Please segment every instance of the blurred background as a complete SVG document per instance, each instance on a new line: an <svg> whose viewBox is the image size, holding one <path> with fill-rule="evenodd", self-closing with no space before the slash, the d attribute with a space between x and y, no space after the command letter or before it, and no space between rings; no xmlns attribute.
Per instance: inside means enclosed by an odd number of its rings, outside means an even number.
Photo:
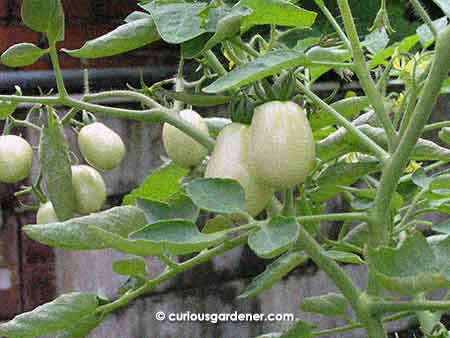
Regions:
<svg viewBox="0 0 450 338"><path fill-rule="evenodd" d="M300 315L298 306L300 298L336 291L330 280L311 263L298 268L274 288L251 300L236 300L251 278L262 272L269 261L260 260L244 247L190 271L161 286L150 295L133 303L130 307L107 319L103 325L92 334L93 338L245 338L282 329L289 323L181 323L156 322L155 315L156 311L177 312L231 312L293 313L303 319L316 321L322 329L345 323L331 319L326 319L311 315ZM77 291L92 291L111 298L125 281L111 271L111 263L122 255L108 251L70 253L51 249L28 240L19 230L22 225L35 222L34 212L21 210L12 193L20 187L0 184L0 321L8 319L21 312L30 310L64 292ZM73 58L61 53L61 62L67 87L72 94L83 93L83 68L89 68L90 91L123 87L127 83L137 86L141 75L148 84L174 74L178 60L178 48L157 42L147 47L120 56L87 61ZM99 118L123 137L128 150L126 158L120 168L104 175L108 188L110 206L120 204L123 196L141 182L151 171L162 163L161 126ZM66 40L58 46L73 49L81 47L84 42L106 33L121 24L127 15L138 8L135 0L64 0L66 18ZM55 86L49 59L43 58L32 66L19 69L11 69L0 65L0 93L12 93L16 84L27 94L37 94L41 90L46 92ZM32 42L46 48L44 37L24 27L20 20L20 0L0 0L0 53L18 42ZM414 33L420 23L407 1L401 0L388 1L391 24L396 31L391 37L395 41ZM379 10L379 0L349 0L361 34L365 34ZM321 15L312 30L301 32L291 37L293 45L299 38L331 33L331 27ZM323 76L317 88L321 95L327 95L340 79L331 73ZM391 329L399 332L400 336L411 338L416 323L405 321ZM362 267L346 266L359 285L365 285L365 275ZM449 98L442 98L434 117L449 116ZM155 259L148 259L151 275L157 275L164 267ZM442 14L431 0L423 0L432 17L437 18ZM73 131L67 130L73 152L79 155ZM24 136L37 146L38 135L22 130ZM318 12L313 1L301 1L298 5ZM330 211L340 209L343 202L336 198L328 207ZM326 0L327 5L338 18L336 0ZM363 337L362 331L356 331L339 338ZM337 224L327 224L328 231L333 234ZM114 102L120 106L133 107L130 102ZM18 114L25 113L28 106L22 105Z"/></svg>

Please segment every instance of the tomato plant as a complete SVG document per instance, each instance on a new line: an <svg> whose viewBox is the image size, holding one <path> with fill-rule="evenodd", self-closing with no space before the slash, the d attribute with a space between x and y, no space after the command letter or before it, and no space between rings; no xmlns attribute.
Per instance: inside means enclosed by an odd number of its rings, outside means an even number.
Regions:
<svg viewBox="0 0 450 338"><path fill-rule="evenodd" d="M344 319L350 323L323 331L314 329L312 324L299 321L284 332L269 332L268 336L310 338L363 328L369 338L387 338L385 323L415 316L425 337L450 337L450 333L440 319L450 308L448 297L432 301L428 294L437 289L450 289L450 226L448 221L437 225L421 217L431 212L449 214L450 121L428 122L439 96L450 93L450 12L447 0L434 0L444 15L434 22L419 0L409 0L423 23L413 35L391 42L392 27L384 0L368 35L359 37L348 0L337 0L342 25L335 19L322 0L315 0L319 14L284 0L242 0L233 5L226 2L139 1L140 11L132 12L119 27L73 50L59 49L57 43L66 39L63 8L59 0L23 0L21 13L25 26L46 35L49 44L45 49L26 42L9 47L0 58L7 67L28 66L47 54L50 58L56 79L56 95L26 96L18 87L13 95L0 95L0 118L7 120L0 141L0 182L15 183L29 175L33 153L28 142L10 133L16 128L30 128L40 133L39 150L39 172L15 196L32 195L38 204L37 223L23 227L26 236L50 246L68 250L92 250L111 249L133 255L129 260L115 262L112 270L131 279L114 300L105 300L92 293L70 293L0 325L0 335L10 337L32 337L58 334L74 337L87 336L104 318L157 287L162 282L234 248L246 245L259 257L275 261L249 284L241 297L254 297L268 289L297 267L310 259L332 279L339 292L301 300L301 310ZM67 91L59 63L60 52L82 59L112 57L159 41L180 46L180 60L177 75L148 86L86 94L80 100ZM106 186L99 171L119 167L126 152L123 142L115 132L94 119L104 116L163 125L162 138L169 160L151 174L116 207L105 210ZM325 99L316 94L315 84L321 76L333 72L344 81L357 81L361 91L347 93L343 98L334 93ZM334 36L293 38L298 31L313 26L317 15L324 15L336 32ZM367 287L360 289L339 263L363 264L369 274ZM64 134L67 126L79 130L79 148L88 165L76 163ZM148 277L144 256L157 256L168 267L154 279ZM101 105L104 98L125 97L142 105L140 110ZM320 225L326 221L343 222L336 240L322 233ZM340 195L347 203L347 209L325 214L325 203ZM196 221L203 210L218 215L201 230ZM17 118L14 113L19 102L33 105L24 119ZM218 111L228 104L227 117L206 117L205 110ZM438 131L441 143L426 138L428 131ZM172 256L192 254L188 260L177 264ZM55 112L56 105L70 109L64 116ZM198 65L193 73L186 70L185 61ZM39 123L30 116L39 111Z"/></svg>

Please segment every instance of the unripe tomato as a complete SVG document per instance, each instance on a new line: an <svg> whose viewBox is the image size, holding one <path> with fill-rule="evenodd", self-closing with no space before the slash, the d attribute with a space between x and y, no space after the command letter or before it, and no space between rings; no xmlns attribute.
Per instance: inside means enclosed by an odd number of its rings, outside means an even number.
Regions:
<svg viewBox="0 0 450 338"><path fill-rule="evenodd" d="M85 126L80 130L78 137L78 142L80 150L87 163L100 170L111 170L119 166L122 161L125 154L125 146L120 136L104 124L96 122Z"/></svg>
<svg viewBox="0 0 450 338"><path fill-rule="evenodd" d="M13 135L0 136L0 181L7 183L15 183L21 181L29 175L31 169L33 153L32 149L29 143L21 137Z"/></svg>
<svg viewBox="0 0 450 338"><path fill-rule="evenodd" d="M163 127L163 143L168 156L177 164L183 167L188 168L199 164L207 154L207 149L202 145L183 132L169 124L165 123ZM179 117L198 129L203 132L208 133L208 127L204 120L199 114L192 110L183 110L179 112Z"/></svg>
<svg viewBox="0 0 450 338"><path fill-rule="evenodd" d="M250 169L252 173L278 190L290 188L303 182L313 168L315 161L315 145L312 132L304 110L293 102L272 101L257 107L252 120L250 141L249 160Z"/></svg>
<svg viewBox="0 0 450 338"><path fill-rule="evenodd" d="M228 178L237 180L242 186L246 194L245 209L250 215L255 216L261 212L268 203L273 195L273 191L268 185L261 182L254 176L250 174L248 166L248 152L250 132L250 128L244 124L232 123L224 128L218 136L216 145L207 166L205 177L218 178Z"/></svg>
<svg viewBox="0 0 450 338"><path fill-rule="evenodd" d="M52 204L49 200L49 202L42 204L38 210L36 216L36 223L39 224L46 224L51 223L58 222L58 219Z"/></svg>
<svg viewBox="0 0 450 338"><path fill-rule="evenodd" d="M76 211L81 214L87 214L99 211L106 201L106 187L102 177L98 171L93 168L86 165L77 165L72 167L72 182L75 194L76 204Z"/></svg>

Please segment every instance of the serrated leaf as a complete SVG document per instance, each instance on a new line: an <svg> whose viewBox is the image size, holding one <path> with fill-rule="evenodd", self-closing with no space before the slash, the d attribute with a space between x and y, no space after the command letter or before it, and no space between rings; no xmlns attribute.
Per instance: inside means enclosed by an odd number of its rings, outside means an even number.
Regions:
<svg viewBox="0 0 450 338"><path fill-rule="evenodd" d="M81 318L94 312L98 305L98 298L95 294L81 293L70 293L61 296L51 302L38 307L32 311L17 316L12 320L0 325L0 335L14 338L35 337L51 334L64 329L69 328L73 325L75 319Z"/></svg>
<svg viewBox="0 0 450 338"><path fill-rule="evenodd" d="M342 49L338 47L325 47L315 46L309 50L306 54L307 58L312 62L320 62L325 63L330 62L330 63L347 61L351 59L351 52L345 49ZM326 64L318 65L313 64L309 67L311 75L311 81L315 82L319 77L335 68L335 66Z"/></svg>
<svg viewBox="0 0 450 338"><path fill-rule="evenodd" d="M163 165L151 173L139 187L135 189L125 196L123 202L124 205L130 204L134 204L137 198L166 202L170 196L180 191L180 183L182 178L188 174L189 170L181 167L172 162Z"/></svg>
<svg viewBox="0 0 450 338"><path fill-rule="evenodd" d="M113 262L112 269L115 273L125 276L128 276L140 278L146 278L148 274L147 263L143 258L139 257L132 257L134 258L129 258Z"/></svg>
<svg viewBox="0 0 450 338"><path fill-rule="evenodd" d="M60 0L22 0L21 15L23 21L26 26L37 32L46 33L50 41L56 42L64 40L65 21L63 8Z"/></svg>
<svg viewBox="0 0 450 338"><path fill-rule="evenodd" d="M279 50L275 51L269 52L242 66L231 71L226 76L222 77L203 89L204 92L209 93L215 93L224 91L232 88L236 89L264 78L268 76L273 75L283 70L296 67L302 65L307 65L309 61L304 53L294 50Z"/></svg>
<svg viewBox="0 0 450 338"><path fill-rule="evenodd" d="M148 223L151 224L161 220L176 219L186 219L195 222L199 215L199 209L186 195L179 193L168 198L166 204L165 202L155 201L147 199L137 199L136 204L145 213Z"/></svg>
<svg viewBox="0 0 450 338"><path fill-rule="evenodd" d="M252 298L258 295L264 291L270 288L283 278L294 269L308 260L308 256L301 252L296 251L290 252L283 255L267 266L264 272L254 278L241 295L239 295L239 298Z"/></svg>
<svg viewBox="0 0 450 338"><path fill-rule="evenodd" d="M311 196L314 201L324 201L329 199L343 191L342 186L349 186L357 182L358 180L366 175L380 170L381 164L375 160L368 160L354 163L340 162L332 164L324 169L315 179L314 182L316 186L313 190L309 190Z"/></svg>
<svg viewBox="0 0 450 338"><path fill-rule="evenodd" d="M449 275L448 254L445 261L438 258L435 254L425 238L421 233L416 233L409 237L397 248L384 247L370 250L371 261L380 281L386 289L399 294L415 294L440 288L448 287L450 274ZM441 254L446 251L449 241L447 240L436 249Z"/></svg>
<svg viewBox="0 0 450 338"><path fill-rule="evenodd" d="M209 178L207 179L197 179L190 182L184 186L185 192L190 198L199 208L213 212L220 213L242 213L245 201L245 194L243 188L237 181L230 179Z"/></svg>
<svg viewBox="0 0 450 338"><path fill-rule="evenodd" d="M231 227L234 223L231 219L222 215L217 215L217 216L211 219L209 219L205 225L202 230L202 233L207 234L215 233L218 232L226 230Z"/></svg>
<svg viewBox="0 0 450 338"><path fill-rule="evenodd" d="M53 113L49 111L49 123L42 129L39 150L39 156L43 177L46 183L49 198L53 205L56 214L59 220L63 221L69 219L74 216L76 203L72 182L71 162L69 152L69 147L64 134L63 128L60 122L51 117Z"/></svg>
<svg viewBox="0 0 450 338"><path fill-rule="evenodd" d="M434 37L430 29L427 24L423 24L417 28L416 32L419 38L421 43L425 48L432 44L434 40ZM436 29L438 33L439 33L445 29L448 23L448 18L446 17L442 17L432 22L434 26Z"/></svg>
<svg viewBox="0 0 450 338"><path fill-rule="evenodd" d="M226 238L224 233L211 234L207 235L200 232L195 224L189 221L183 220L170 220L168 221L161 221L144 227L131 234L128 239L114 233L108 232L94 226L90 229L97 234L95 235L100 239L109 247L122 252L142 256L157 256L168 253L174 255L182 255L197 252L220 243Z"/></svg>
<svg viewBox="0 0 450 338"><path fill-rule="evenodd" d="M291 217L275 216L277 217L272 218L269 223L261 225L260 229L251 233L248 238L248 245L258 256L266 259L275 257L281 254L290 248L297 240L299 233L298 224L295 218Z"/></svg>
<svg viewBox="0 0 450 338"><path fill-rule="evenodd" d="M212 107L228 103L232 100L231 96L216 95L194 94L183 92L175 92L162 89L161 90L164 94L176 100L181 101L187 104L200 107Z"/></svg>
<svg viewBox="0 0 450 338"><path fill-rule="evenodd" d="M101 249L109 247L103 241L99 240L95 233L91 232L89 226L95 226L109 232L126 238L130 233L148 224L146 220L145 215L139 208L132 206L122 206L113 208L102 212L96 213L62 222L34 225L28 225L23 228L27 236L41 243L54 247L62 248L68 250L82 250Z"/></svg>
<svg viewBox="0 0 450 338"><path fill-rule="evenodd" d="M327 250L329 251L325 251L326 256L336 261L343 263L355 264L364 265L364 261L357 255L353 253L340 251L332 250Z"/></svg>
<svg viewBox="0 0 450 338"><path fill-rule="evenodd" d="M354 97L346 98L331 104L331 107L344 117L349 120L353 120L362 110L369 107L369 101L367 97L363 96L358 96ZM326 112L322 110L314 110L311 114L310 119L310 123L313 130L319 129L335 123L335 119L331 115Z"/></svg>
<svg viewBox="0 0 450 338"><path fill-rule="evenodd" d="M9 67L20 67L27 66L33 64L37 61L44 55L48 52L42 49L31 43L20 43L10 47L1 55L1 59L2 63Z"/></svg>
<svg viewBox="0 0 450 338"><path fill-rule="evenodd" d="M98 315L88 315L71 327L58 334L55 338L84 338L97 327L100 325L103 320L103 317Z"/></svg>
<svg viewBox="0 0 450 338"><path fill-rule="evenodd" d="M253 13L244 19L242 31L247 31L251 26L271 24L279 26L296 26L310 27L315 21L317 14L314 12L306 10L297 6L290 2L282 0L241 0L237 5L242 7L246 7L252 9Z"/></svg>
<svg viewBox="0 0 450 338"><path fill-rule="evenodd" d="M87 42L79 49L72 50L62 49L72 57L87 59L99 58L112 56L122 54L129 51L137 49L159 40L161 39L151 18L145 18L143 19L135 20L120 26L108 33Z"/></svg>
<svg viewBox="0 0 450 338"><path fill-rule="evenodd" d="M160 35L163 40L172 44L178 44L192 39L206 32L207 30L201 26L201 21L198 15L206 5L206 3L173 3L151 2L140 6L151 14Z"/></svg>
<svg viewBox="0 0 450 338"><path fill-rule="evenodd" d="M309 297L301 301L300 307L303 311L307 312L318 313L327 316L331 316L335 317L339 316L344 315L349 305L348 301L343 295L334 293L329 293L329 294L313 297Z"/></svg>

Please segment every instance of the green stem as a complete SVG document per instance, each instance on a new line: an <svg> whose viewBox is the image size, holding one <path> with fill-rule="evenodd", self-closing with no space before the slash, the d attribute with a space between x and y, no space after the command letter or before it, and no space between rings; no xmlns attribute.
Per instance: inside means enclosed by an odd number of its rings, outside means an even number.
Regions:
<svg viewBox="0 0 450 338"><path fill-rule="evenodd" d="M438 161L427 166L423 168L426 173L430 172L436 169L449 163L450 161L450 160L448 161ZM399 183L405 183L411 181L411 179L413 174L408 174L403 176L399 179Z"/></svg>
<svg viewBox="0 0 450 338"><path fill-rule="evenodd" d="M440 122L432 123L426 126L425 126L423 131L424 133L427 132L434 130L439 129L446 127L450 127L450 121L442 121Z"/></svg>
<svg viewBox="0 0 450 338"><path fill-rule="evenodd" d="M420 2L419 0L410 0L410 1L417 13L430 29L435 39L437 38L438 34L438 33L434 24L427 12Z"/></svg>
<svg viewBox="0 0 450 338"><path fill-rule="evenodd" d="M332 13L330 12L323 1L319 0L315 0L316 5L317 5L325 16L329 21L345 45L349 50L351 49L351 45L345 33L339 25Z"/></svg>
<svg viewBox="0 0 450 338"><path fill-rule="evenodd" d="M284 204L282 214L285 216L295 216L296 212L295 213L294 198L294 190L292 189L287 189L285 192L284 196L284 200L283 202Z"/></svg>
<svg viewBox="0 0 450 338"><path fill-rule="evenodd" d="M154 279L148 281L143 285L137 289L134 290L127 293L118 299L112 302L97 308L96 313L99 314L105 314L113 312L120 308L125 306L132 301L149 292L163 282L175 276L200 264L208 261L217 256L246 243L247 239L247 235L243 235L225 242L219 246L212 249L209 249L204 251L193 258L179 264L175 267L170 268Z"/></svg>
<svg viewBox="0 0 450 338"><path fill-rule="evenodd" d="M260 54L248 44L243 41L240 37L236 37L232 39L231 38L231 42L237 46L237 47L241 48L244 52L253 57L257 58Z"/></svg>
<svg viewBox="0 0 450 338"><path fill-rule="evenodd" d="M421 301L415 300L411 301L380 301L371 303L370 308L373 313L389 313L407 311L450 311L450 301L437 301L423 300Z"/></svg>
<svg viewBox="0 0 450 338"><path fill-rule="evenodd" d="M64 82L58 57L57 49L56 48L55 44L51 44L49 49L49 53L54 73L58 90L58 95L62 98L68 95Z"/></svg>
<svg viewBox="0 0 450 338"><path fill-rule="evenodd" d="M210 50L209 50L204 53L204 55L206 60L209 66L220 76L225 76L227 73L226 69L223 66L217 58L215 54Z"/></svg>
<svg viewBox="0 0 450 338"><path fill-rule="evenodd" d="M297 85L300 90L306 94L314 103L327 112L335 119L336 123L344 127L351 134L356 138L364 145L374 153L374 154L380 161L385 162L389 156L389 155L385 150L372 140L349 121L316 95L308 88L299 81L297 81Z"/></svg>
<svg viewBox="0 0 450 338"><path fill-rule="evenodd" d="M398 139L401 139L403 136L409 123L416 104L418 92L416 87L413 87L410 94L408 99L408 103L401 122L400 126L399 135Z"/></svg>
<svg viewBox="0 0 450 338"><path fill-rule="evenodd" d="M403 227L407 222L409 220L417 205L424 195L427 193L428 189L422 189L415 195L404 216L403 217L401 222L400 223L397 227L399 228L403 228Z"/></svg>
<svg viewBox="0 0 450 338"><path fill-rule="evenodd" d="M334 213L319 215L302 216L296 217L297 221L300 223L317 222L317 223L325 221L366 221L369 219L367 214L363 212L351 212L347 213Z"/></svg>
<svg viewBox="0 0 450 338"><path fill-rule="evenodd" d="M112 98L125 98L134 100L143 104L149 107L156 108L164 110L166 108L153 99L146 95L141 93L128 90L113 90L109 91L106 91L93 94L88 94L83 97L83 101L90 102L96 102Z"/></svg>
<svg viewBox="0 0 450 338"><path fill-rule="evenodd" d="M338 0L338 3L344 24L347 35L349 39L355 65L354 69L363 90L369 99L370 104L372 105L378 118L386 133L388 141L388 146L389 150L393 149L395 143L396 135L393 125L386 111L384 98L378 90L370 74L356 28L350 8L348 0Z"/></svg>

